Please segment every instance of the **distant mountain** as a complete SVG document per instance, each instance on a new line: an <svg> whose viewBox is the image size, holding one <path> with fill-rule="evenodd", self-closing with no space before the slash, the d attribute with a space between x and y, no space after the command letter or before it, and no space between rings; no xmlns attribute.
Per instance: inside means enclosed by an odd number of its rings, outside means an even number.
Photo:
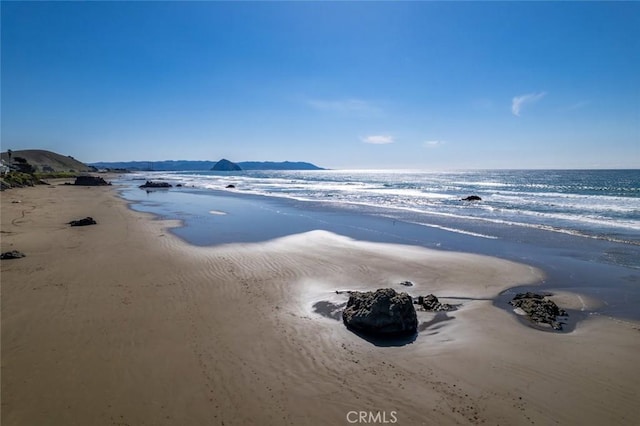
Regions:
<svg viewBox="0 0 640 426"><path fill-rule="evenodd" d="M11 157L8 152L1 152L0 157L6 164L21 163L23 158L29 164L34 167L35 171L40 172L88 172L94 170L90 166L79 161L72 157L45 150L17 150L11 152Z"/></svg>
<svg viewBox="0 0 640 426"><path fill-rule="evenodd" d="M99 169L124 169L138 171L196 171L209 170L217 163L213 161L196 161L180 160L176 161L172 160L167 160L165 161L140 161L118 162L101 162L91 163L89 164Z"/></svg>
<svg viewBox="0 0 640 426"><path fill-rule="evenodd" d="M122 169L146 171L199 171L210 170L218 163L213 161L167 160L154 162L148 161L112 162L102 162L90 163L90 165L100 169ZM243 170L325 170L309 162L292 162L286 161L284 162L241 162L235 163Z"/></svg>
<svg viewBox="0 0 640 426"><path fill-rule="evenodd" d="M226 159L221 159L213 166L211 170L216 171L241 171L242 169L239 165L232 162Z"/></svg>
<svg viewBox="0 0 640 426"><path fill-rule="evenodd" d="M287 161L283 162L241 162L237 164L244 170L325 170L313 164L306 162L292 162Z"/></svg>

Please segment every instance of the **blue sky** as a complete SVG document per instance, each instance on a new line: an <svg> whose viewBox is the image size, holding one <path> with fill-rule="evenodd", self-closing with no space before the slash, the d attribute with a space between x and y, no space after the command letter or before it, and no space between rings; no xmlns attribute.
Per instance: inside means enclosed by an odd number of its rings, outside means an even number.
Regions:
<svg viewBox="0 0 640 426"><path fill-rule="evenodd" d="M491 168L640 168L640 2L583 3L531 2L478 3L422 2L70 2L2 2L1 115L2 149L46 148L87 162L174 159L308 161L330 168L401 168L424 169Z"/></svg>

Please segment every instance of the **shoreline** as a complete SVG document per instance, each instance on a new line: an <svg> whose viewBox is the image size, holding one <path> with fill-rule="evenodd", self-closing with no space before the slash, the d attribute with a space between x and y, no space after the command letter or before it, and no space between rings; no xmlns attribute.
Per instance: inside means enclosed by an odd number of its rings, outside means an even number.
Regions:
<svg viewBox="0 0 640 426"><path fill-rule="evenodd" d="M609 241L586 239L580 236L556 234L540 229L521 229L517 232L506 225L499 238L487 240L468 232L450 232L447 226L428 226L368 212L326 205L313 201L308 202L235 191L182 189L175 191L161 191L143 196L135 189L127 188L126 180L120 192L135 211L150 212L160 217L177 218L182 224L168 231L189 244L204 247L236 242L249 243L266 241L293 233L299 233L322 229L359 240L410 245L446 251L471 253L504 259L533 266L544 271L546 276L543 282L533 287L514 285L522 291L538 291L554 293L573 292L587 299L599 299L598 303L588 304L597 310L578 304L576 309L570 308L569 328L573 329L577 320L597 315L640 322L640 312L636 307L640 300L640 290L634 283L640 279L637 268L608 262L607 253L612 252L620 254L625 248ZM210 217L212 206L228 214ZM494 301L497 305L502 299L498 296ZM511 310L506 302L501 308Z"/></svg>
<svg viewBox="0 0 640 426"><path fill-rule="evenodd" d="M2 193L2 251L16 249L27 253L26 258L2 262L2 424L300 424L312 420L314 424L347 424L348 411L396 412L397 424L558 423L602 423L633 424L640 416L636 402L639 386L636 382L639 323L591 317L566 334L543 333L521 325L514 316L493 306L490 300L468 300L443 320L425 312L418 320L427 324L412 344L395 347L378 347L346 330L341 323L313 312L313 303L334 298L336 289L370 289L409 280L417 284L409 290L453 297L487 298L521 280L533 282L541 278L534 268L502 259L398 244L360 241L323 231L302 233L260 243L241 243L216 247L189 246L166 229L176 224L130 209L114 187L59 187L24 188ZM99 224L74 230L64 223L89 215Z"/></svg>
<svg viewBox="0 0 640 426"><path fill-rule="evenodd" d="M456 188L442 187L442 176L438 173L404 170L399 172L416 184L408 187L402 182L387 178L389 170L366 171L366 176L360 177L357 170L335 170L342 179L337 179L329 173L328 179L323 179L329 171L319 171L322 176L317 179L307 177L303 171L299 177L295 172L280 174L275 170L271 176L277 178L276 184L269 184L268 178L260 174L255 175L250 171L236 175L221 175L214 173L190 171L149 172L154 177L190 187L220 192L229 183L237 185L240 193L282 198L287 200L338 206L354 206L361 210L383 215L385 210L397 219L409 221L414 214L427 216L425 226L459 224L450 230L460 232L468 231L482 235L484 229L488 238L499 236L501 228L515 228L520 227L616 243L639 246L637 229L617 215L609 216L611 212L606 208L611 207L616 211L627 211L633 205L612 206L605 201L610 198L633 201L633 197L626 199L619 191L603 197L598 218L592 216L592 210L584 203L595 195L589 192L582 192L580 187L570 187L571 198L578 200L575 209L586 209L581 215L575 211L568 217L563 209L551 212L535 207L540 201L541 206L565 205L562 195L568 190L563 185L554 189L560 193L541 192L527 185L520 185L518 190L509 189L521 183L523 172L535 174L536 170L512 170L510 176L499 176L484 182L485 177L476 177L482 182L460 182L464 176L477 174L477 170L470 170L453 172ZM472 203L460 203L462 197L471 193L481 195L486 198L476 206ZM612 189L604 186L601 176L594 176L596 186L603 191ZM493 170L500 175L506 171ZM589 170L597 175L599 170ZM414 201L427 199L426 203ZM338 185L334 188L326 182ZM281 182L290 178L292 182ZM554 194L561 198L550 198ZM358 184L365 187L361 191ZM496 214L487 214L488 210Z"/></svg>

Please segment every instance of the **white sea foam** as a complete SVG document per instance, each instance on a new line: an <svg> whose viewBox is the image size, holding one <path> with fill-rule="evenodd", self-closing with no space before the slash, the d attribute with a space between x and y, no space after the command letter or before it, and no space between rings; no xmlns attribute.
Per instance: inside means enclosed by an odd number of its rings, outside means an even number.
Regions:
<svg viewBox="0 0 640 426"><path fill-rule="evenodd" d="M455 228L447 227L439 225L422 223L416 222L410 222L412 223L423 226L435 228L445 230L451 232L469 235L482 238L491 239L497 239L500 237L495 236L478 233Z"/></svg>
<svg viewBox="0 0 640 426"><path fill-rule="evenodd" d="M470 171L456 172L400 171L345 171L260 171L229 175L201 172L174 172L143 174L138 176L156 180L163 179L182 183L187 187L222 189L229 184L234 184L239 191L268 196L326 203L336 206L359 206L366 209L390 209L419 215L534 228L586 237L636 243L640 240L640 171L607 172L561 171ZM479 203L469 203L460 201L464 196L479 194L484 200ZM473 230L434 224L452 231L484 235Z"/></svg>

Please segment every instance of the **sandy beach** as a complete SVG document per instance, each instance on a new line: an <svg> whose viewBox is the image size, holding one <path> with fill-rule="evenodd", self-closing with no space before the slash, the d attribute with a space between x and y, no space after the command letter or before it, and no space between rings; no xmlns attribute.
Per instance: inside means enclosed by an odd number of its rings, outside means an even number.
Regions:
<svg viewBox="0 0 640 426"><path fill-rule="evenodd" d="M2 297L2 425L331 425L367 423L410 425L481 424L636 425L640 420L640 367L640 324L596 316L580 323L571 334L545 332L526 327L513 315L492 305L491 299L507 287L541 281L543 273L529 266L484 256L431 250L425 248L358 241L324 231L304 233L262 243L193 247L166 231L172 224L129 209L112 187L80 187L54 185L5 191L1 196L1 251L20 250L26 258L1 261ZM414 295L433 293L447 303L461 304L457 311L439 314L418 312L421 330L415 341L400 346L378 346L347 331L342 322L317 313L313 307L317 302L344 303L348 297L335 290L372 290L388 286ZM558 295L558 304L577 309L592 301L567 291ZM70 228L67 221L92 216L98 225ZM398 283L410 279L416 286L407 289ZM360 412L376 414L363 420Z"/></svg>

